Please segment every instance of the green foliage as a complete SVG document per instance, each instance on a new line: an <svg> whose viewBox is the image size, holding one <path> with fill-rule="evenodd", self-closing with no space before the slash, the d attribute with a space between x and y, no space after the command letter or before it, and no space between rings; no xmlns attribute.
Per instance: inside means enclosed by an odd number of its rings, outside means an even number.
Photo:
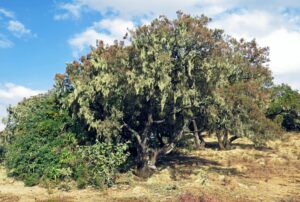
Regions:
<svg viewBox="0 0 300 202"><path fill-rule="evenodd" d="M170 152L184 135L184 131L192 132L196 129L191 126L191 122L195 121L199 131L211 131L225 136L229 133L239 136L247 136L259 145L272 137L276 132L271 122L264 117L265 107L268 103L268 89L272 84L272 76L266 64L268 60L268 48L260 48L255 41L246 42L242 40L238 41L224 34L222 30L216 29L210 29L207 25L211 19L204 16L193 17L177 11L177 19L171 20L162 15L149 24L130 31L131 43L128 47L119 42L107 47L101 40L97 45L87 56L78 61L68 64L65 75L58 75L57 83L65 89L69 89L66 98L62 101L65 106L71 109L73 116L77 116L85 122L90 131L96 131L97 137L106 140L116 139L124 141L130 140L132 152L136 157L138 167L143 168L148 165L154 166L157 157Z"/></svg>
<svg viewBox="0 0 300 202"><path fill-rule="evenodd" d="M83 146L79 148L78 153L78 159L76 167L76 173L77 183L79 188L83 188L85 185L92 184L98 187L102 187L105 185L111 186L114 182L114 178L118 167L126 161L128 154L125 153L127 149L127 144L120 144L114 145L111 143L101 143L97 142L97 143L91 146Z"/></svg>
<svg viewBox="0 0 300 202"><path fill-rule="evenodd" d="M166 153L172 150L182 136L184 130L195 117L200 117L205 109L213 100L213 92L218 87L229 83L228 77L233 75L238 66L228 60L227 53L220 50L227 45L222 36L222 31L209 29L207 25L209 18L202 16L193 18L178 11L178 18L172 21L163 16L153 21L151 25L139 27L131 32L131 45L125 47L117 43L111 46L104 46L103 42L98 43L97 48L93 49L89 57L85 57L79 62L73 62L67 66L66 75L70 78L70 82L74 89L69 93L65 103L72 110L73 114L77 115L87 123L90 130L95 130L100 138L107 139L129 139L135 145L131 147L136 149L137 161L144 166L152 163L150 159Z"/></svg>
<svg viewBox="0 0 300 202"><path fill-rule="evenodd" d="M287 131L300 131L300 94L296 91L291 89L291 87L285 84L281 84L283 85L276 86L272 89L272 93L271 102L267 112L267 117L271 118Z"/></svg>
<svg viewBox="0 0 300 202"><path fill-rule="evenodd" d="M59 106L56 106L54 97L47 95L40 95L22 102L15 108L10 108L10 118L11 118L8 129L4 132L11 133L10 144L7 143L5 163L11 174L12 175L24 180L27 185L35 185L43 178L55 180L64 178L61 172L62 168L66 168L70 165L68 163L64 164L60 163L63 153L67 150L66 145L70 150L76 145L75 135L67 132L63 129L66 123L70 123L72 121L65 111L60 111Z"/></svg>
<svg viewBox="0 0 300 202"><path fill-rule="evenodd" d="M57 74L55 86L52 92L23 101L17 107L9 109L10 114L4 134L5 140L5 163L11 174L24 180L27 185L33 185L43 180L76 180L80 189L90 184L99 187L113 184L115 173L119 166L126 161L128 148L142 176L148 176L150 169L156 169L155 165L157 157L170 153L179 142L187 146L184 135L206 131L215 133L221 141L227 143L228 133L240 137L249 137L255 144L260 145L274 137L278 131L275 124L264 116L269 102L269 90L272 85L272 76L266 64L268 60L268 48L260 48L255 41L246 42L242 40L238 41L224 34L222 30L208 28L210 19L204 16L193 17L177 11L177 18L173 20L160 16L149 24L130 31L131 44L127 46L120 42L107 47L101 40L88 55L67 65L66 74ZM275 120L296 120L290 116L281 115ZM130 141L129 148L123 143ZM274 112L278 108L274 101Z"/></svg>
<svg viewBox="0 0 300 202"><path fill-rule="evenodd" d="M118 166L125 161L127 157L124 152L126 148L124 145L119 145L113 146L107 143L100 143L90 146L79 146L77 141L80 134L76 134L73 127L74 121L63 108L59 105L53 92L47 94L36 96L24 101L14 108L10 108L10 121L4 133L10 134L10 141L5 146L5 164L9 171L10 175L18 178L24 181L26 186L32 186L44 181L53 181L57 183L85 177L89 178L104 178L101 182L101 186L113 183L113 177ZM78 170L81 166L87 166L88 171L85 176L81 176ZM100 186L100 182L89 180L86 184ZM89 165L102 166L98 168ZM95 156L99 154L98 158Z"/></svg>

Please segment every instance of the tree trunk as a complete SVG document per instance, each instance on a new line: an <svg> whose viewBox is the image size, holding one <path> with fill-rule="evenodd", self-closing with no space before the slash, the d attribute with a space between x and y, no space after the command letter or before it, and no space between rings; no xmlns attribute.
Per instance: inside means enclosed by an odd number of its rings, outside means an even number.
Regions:
<svg viewBox="0 0 300 202"><path fill-rule="evenodd" d="M205 146L205 142L201 135L201 133L199 133L196 121L194 120L192 120L193 127L194 133L195 145L196 149L203 149Z"/></svg>
<svg viewBox="0 0 300 202"><path fill-rule="evenodd" d="M137 164L136 175L140 177L147 178L151 176L156 169L156 165L155 165L157 160L160 155L166 155L170 153L175 147L176 143L182 138L183 134L183 132L186 127L190 122L186 122L180 131L177 131L173 138L168 144L164 144L164 146L158 149L155 149L149 148L148 142L148 138L146 134L147 133L149 132L149 128L151 127L151 124L147 124L145 129L144 132L140 135L135 131L127 125L125 126L128 128L134 133L137 138L137 143L138 159ZM150 117L148 123L154 123L152 122L151 121L152 117L148 116Z"/></svg>
<svg viewBox="0 0 300 202"><path fill-rule="evenodd" d="M200 141L200 148L203 149L205 148L205 144L206 144L204 139L201 134L202 133L198 133L198 134Z"/></svg>
<svg viewBox="0 0 300 202"><path fill-rule="evenodd" d="M226 149L230 149L230 145L231 147L230 142L228 139L228 133L229 132L225 131L223 137L223 144L225 148Z"/></svg>
<svg viewBox="0 0 300 202"><path fill-rule="evenodd" d="M159 150L157 150L151 149L149 155L149 160L148 165L150 169L154 170L158 169L156 168L156 164L159 154Z"/></svg>
<svg viewBox="0 0 300 202"><path fill-rule="evenodd" d="M161 148L162 147L165 145L165 144L161 135L157 133L156 136L159 142Z"/></svg>
<svg viewBox="0 0 300 202"><path fill-rule="evenodd" d="M221 150L225 150L224 142L223 141L220 133L216 133L216 134L218 141L219 149Z"/></svg>
<svg viewBox="0 0 300 202"><path fill-rule="evenodd" d="M149 157L149 155L148 149L145 148L145 147L141 147L141 148L138 154L138 160L137 164L136 175L143 178L147 178L151 176L153 173L154 169L151 169L151 162L150 162L151 160L154 164L155 166L156 160L156 155L155 158L153 158Z"/></svg>
<svg viewBox="0 0 300 202"><path fill-rule="evenodd" d="M196 149L200 149L201 145L200 138L199 137L197 125L195 120L192 121L194 133L194 140Z"/></svg>

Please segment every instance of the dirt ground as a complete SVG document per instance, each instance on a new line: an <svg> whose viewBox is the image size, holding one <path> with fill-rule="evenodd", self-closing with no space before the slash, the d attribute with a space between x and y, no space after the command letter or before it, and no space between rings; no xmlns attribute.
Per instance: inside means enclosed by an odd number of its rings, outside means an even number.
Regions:
<svg viewBox="0 0 300 202"><path fill-rule="evenodd" d="M226 202L261 201L266 202L270 201L289 202L293 202L300 201L300 134L286 134L283 142L279 140L268 143L267 147L261 148L255 148L250 142L245 139L237 140L234 144L233 149L226 151L217 151L214 139L209 139L209 148L204 150L196 151L182 150L159 161L159 171L150 178L146 180L139 179L130 173L120 175L115 186L104 190L97 190L90 188L78 191L75 187L68 191L64 191L57 189L48 189L37 186L33 187L24 187L23 183L6 177L5 169L0 168L0 202L9 202L22 201L27 202L34 201L69 202L78 201L82 202L109 201L123 202L132 201L136 202L157 201L176 202L174 201L191 202L201 201L213 202L222 201Z"/></svg>

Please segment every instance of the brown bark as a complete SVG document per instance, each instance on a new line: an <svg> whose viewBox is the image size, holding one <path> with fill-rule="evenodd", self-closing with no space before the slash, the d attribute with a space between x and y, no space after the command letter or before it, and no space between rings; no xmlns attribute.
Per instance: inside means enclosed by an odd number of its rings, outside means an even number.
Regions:
<svg viewBox="0 0 300 202"><path fill-rule="evenodd" d="M221 150L225 150L225 147L220 133L216 133L216 134L218 141L219 149Z"/></svg>
<svg viewBox="0 0 300 202"><path fill-rule="evenodd" d="M140 155L139 153L139 160L138 162L136 171L136 175L143 178L147 178L151 176L156 169L155 163L156 163L158 155L157 156L157 152L152 152L152 153L147 150L149 149L145 149Z"/></svg>
<svg viewBox="0 0 300 202"><path fill-rule="evenodd" d="M228 138L228 132L226 131L224 131L222 136L221 133L217 133L216 136L217 134L219 149L221 150L230 149L231 145L231 142L237 139L239 137L234 136L229 139Z"/></svg>
<svg viewBox="0 0 300 202"><path fill-rule="evenodd" d="M196 149L200 149L201 145L200 138L199 137L197 125L195 120L192 120L193 127L194 133L194 140Z"/></svg>
<svg viewBox="0 0 300 202"><path fill-rule="evenodd" d="M198 130L197 124L195 120L192 120L194 134L195 144L196 149L203 149L205 146L205 142L202 136L201 135L201 131Z"/></svg>
<svg viewBox="0 0 300 202"><path fill-rule="evenodd" d="M156 162L159 156L168 154L174 149L177 142L182 138L183 134L183 132L186 127L190 122L187 122L182 128L182 129L175 134L172 140L170 140L168 144L164 144L161 148L157 149L153 149L149 148L148 141L148 137L151 127L154 122L152 118L152 114L149 114L147 123L143 132L141 135L136 131L130 127L126 124L123 125L126 127L133 133L137 140L138 146L137 144L137 149L138 153L136 174L140 177L147 178L153 174L153 173L156 169Z"/></svg>
<svg viewBox="0 0 300 202"><path fill-rule="evenodd" d="M223 140L222 141L225 148L225 149L229 149L230 145L229 141L228 140L228 134L226 130L223 135Z"/></svg>
<svg viewBox="0 0 300 202"><path fill-rule="evenodd" d="M177 143L182 137L184 133L184 131L187 125L189 125L190 122L186 122L188 123L185 123L181 130L176 133L174 137L168 144L164 144L164 146L158 149L149 149L150 153L150 158L148 162L148 167L152 169L152 171L156 169L156 162L159 156L162 155L166 155L172 152L175 147L175 146Z"/></svg>

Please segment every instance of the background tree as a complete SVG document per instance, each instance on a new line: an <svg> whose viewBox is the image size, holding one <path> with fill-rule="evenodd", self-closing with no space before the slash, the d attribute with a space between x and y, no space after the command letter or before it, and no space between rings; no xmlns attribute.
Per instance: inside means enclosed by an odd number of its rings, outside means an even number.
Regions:
<svg viewBox="0 0 300 202"><path fill-rule="evenodd" d="M267 113L267 117L268 117L278 123L280 126L289 131L299 131L300 129L300 94L289 86L285 84L280 85L276 86L272 89L271 99L272 97L271 103L268 109Z"/></svg>
<svg viewBox="0 0 300 202"><path fill-rule="evenodd" d="M228 40L228 50L227 59L231 61L231 63L237 65L239 69L235 70L235 74L228 77L229 83L218 88L215 92L215 104L210 106L210 131L214 131L218 139L220 149L228 148L233 141L240 137L248 137L257 145L263 144L268 140L276 137L280 130L276 125L266 118L265 115L270 99L270 88L272 85L272 75L267 65L269 52L267 48L260 48L255 41L246 42L242 39L239 41L229 37ZM231 138L229 140L229 134L231 134Z"/></svg>

